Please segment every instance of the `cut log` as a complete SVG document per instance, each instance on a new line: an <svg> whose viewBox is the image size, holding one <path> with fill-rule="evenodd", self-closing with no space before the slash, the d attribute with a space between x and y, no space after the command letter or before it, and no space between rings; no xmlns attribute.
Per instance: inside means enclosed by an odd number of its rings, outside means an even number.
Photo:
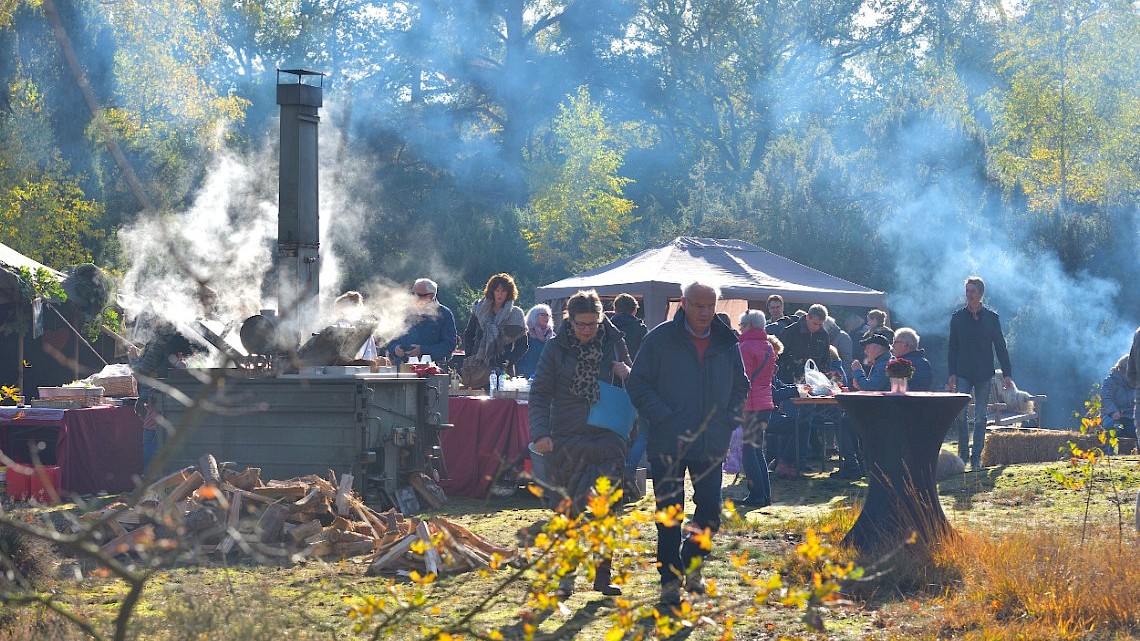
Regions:
<svg viewBox="0 0 1140 641"><path fill-rule="evenodd" d="M275 504L268 507L262 515L257 524L258 539L263 543L269 544L278 542L282 536L283 528L286 519L290 514L289 508L281 504Z"/></svg>
<svg viewBox="0 0 1140 641"><path fill-rule="evenodd" d="M253 467L247 467L244 471L238 473L228 469L222 471L223 482L227 483L239 489L248 490L263 485L260 478L261 468Z"/></svg>
<svg viewBox="0 0 1140 641"><path fill-rule="evenodd" d="M377 552L379 556L372 562L366 572L366 576L375 576L380 574L386 570L388 566L410 549L411 545L419 538L415 534L407 535L395 543L389 546L381 555L379 549Z"/></svg>
<svg viewBox="0 0 1140 641"><path fill-rule="evenodd" d="M203 483L203 478L199 471L194 471L175 488L171 493L161 500L157 507L160 512L169 509L189 496Z"/></svg>
<svg viewBox="0 0 1140 641"><path fill-rule="evenodd" d="M313 486L309 490L305 496L292 503L290 509L295 512L310 511L316 508L319 501L323 498L319 487Z"/></svg>
<svg viewBox="0 0 1140 641"><path fill-rule="evenodd" d="M289 537L296 543L300 543L309 537L321 532L323 528L319 520L314 519L296 526L288 530Z"/></svg>
<svg viewBox="0 0 1140 641"><path fill-rule="evenodd" d="M205 484L210 485L217 486L221 484L222 480L216 459L212 454L204 454L198 458L198 470L201 474Z"/></svg>
<svg viewBox="0 0 1140 641"><path fill-rule="evenodd" d="M459 525L438 517L434 517L428 520L437 527L451 534L460 542L478 549L488 554L498 554L505 558L512 558L517 550L497 545L473 533Z"/></svg>
<svg viewBox="0 0 1140 641"><path fill-rule="evenodd" d="M148 543L154 539L154 526L149 524L129 532L114 539L101 547L102 554L109 556L117 556L132 551L137 545Z"/></svg>
<svg viewBox="0 0 1140 641"><path fill-rule="evenodd" d="M368 554L374 551L372 538L365 541L360 541L337 543L333 546L332 553L335 556L344 558Z"/></svg>
<svg viewBox="0 0 1140 641"><path fill-rule="evenodd" d="M230 503L226 521L226 535L216 548L218 552L224 555L229 553L232 549L236 542L235 532L240 519L242 502L242 494L234 494Z"/></svg>
<svg viewBox="0 0 1140 641"><path fill-rule="evenodd" d="M269 485L251 488L250 492L265 497L275 499L285 499L294 501L307 495L309 489L306 485L298 484L280 485Z"/></svg>
<svg viewBox="0 0 1140 641"><path fill-rule="evenodd" d="M349 514L350 507L348 497L352 490L352 484L354 479L353 475L345 473L341 476L335 499L336 514L343 516Z"/></svg>
<svg viewBox="0 0 1140 641"><path fill-rule="evenodd" d="M439 571L441 560L438 551L434 548L428 528L428 523L421 521L416 528L416 532L420 540L426 544L429 548L423 554L425 569L429 574L439 575Z"/></svg>

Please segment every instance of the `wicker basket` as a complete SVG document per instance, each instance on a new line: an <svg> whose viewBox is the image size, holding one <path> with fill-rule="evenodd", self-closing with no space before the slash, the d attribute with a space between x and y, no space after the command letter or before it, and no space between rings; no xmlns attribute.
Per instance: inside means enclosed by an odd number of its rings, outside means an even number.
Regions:
<svg viewBox="0 0 1140 641"><path fill-rule="evenodd" d="M138 391L136 379L132 376L110 376L102 378L97 377L93 379L94 383L104 388L104 395L110 397L138 397Z"/></svg>

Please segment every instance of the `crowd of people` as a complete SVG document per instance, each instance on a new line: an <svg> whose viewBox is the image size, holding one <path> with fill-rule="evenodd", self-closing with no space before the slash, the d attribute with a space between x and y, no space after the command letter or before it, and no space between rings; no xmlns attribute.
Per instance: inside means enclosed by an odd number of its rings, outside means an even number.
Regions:
<svg viewBox="0 0 1140 641"><path fill-rule="evenodd" d="M772 504L769 468L780 476L800 476L798 449L807 449L811 429L796 429L797 407L787 401L800 395L805 368L813 365L831 378L838 389L889 391L888 365L892 359L905 359L912 374L909 390L932 391L935 377L916 330L906 327L892 329L885 311L871 310L862 324L847 320L842 328L821 303L788 315L781 295L770 296L766 310L749 309L738 318L736 331L716 309L721 292L713 285L694 281L682 288L679 308L673 318L646 332L644 324L636 321L636 300L622 294L608 318L595 292L581 292L568 303L568 315L559 332L527 331L533 336L549 336L537 360L529 405L533 446L548 458L547 482L565 489L574 510L581 510L597 477L604 476L632 491L630 473L644 454L652 480L656 510L683 509L686 474L691 485L694 509L684 529L680 522L657 522L657 554L662 604L679 605L683 593L700 594L706 590L700 567L709 550L695 533L711 536L720 528L722 467L734 428L743 430L741 464L749 492L736 504L760 508ZM965 282L966 304L951 319L949 354L951 390L989 390L995 354L1007 374L1012 371L997 315L981 305L982 280L973 276ZM637 424L630 439L587 421L598 382L621 380L638 414ZM835 408L830 420L837 424L841 466L836 473L842 479L865 475L858 439L849 419ZM961 429L961 455L976 468L984 438L985 410L976 415L981 429ZM619 594L621 588L612 584L607 563L596 571L593 588L605 594ZM573 592L574 575L571 570L559 582L559 597ZM1128 377L1127 363L1122 360L1118 377ZM852 358L856 340L862 349L862 358Z"/></svg>

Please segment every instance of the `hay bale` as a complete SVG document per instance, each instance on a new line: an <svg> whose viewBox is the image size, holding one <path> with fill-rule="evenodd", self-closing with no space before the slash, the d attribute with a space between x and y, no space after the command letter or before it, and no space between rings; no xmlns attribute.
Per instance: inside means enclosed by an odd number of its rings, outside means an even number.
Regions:
<svg viewBox="0 0 1140 641"><path fill-rule="evenodd" d="M1011 464L1059 461L1069 458L1070 451L1068 445L1070 441L1078 444L1081 448L1088 449L1099 445L1097 438L1075 432L1042 429L1020 428L1011 429L993 429L988 433L982 455L982 465L986 467Z"/></svg>

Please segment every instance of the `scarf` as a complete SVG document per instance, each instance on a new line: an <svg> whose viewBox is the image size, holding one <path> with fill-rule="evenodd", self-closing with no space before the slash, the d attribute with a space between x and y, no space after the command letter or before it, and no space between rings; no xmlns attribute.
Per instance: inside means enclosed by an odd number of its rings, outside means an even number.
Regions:
<svg viewBox="0 0 1140 641"><path fill-rule="evenodd" d="M603 346L605 335L605 322L600 326L593 340L584 344L575 336L569 321L566 321L556 340L564 341L576 358L575 370L569 388L571 394L586 401L591 406L597 403L600 397L599 387L597 381L597 376L599 365L604 355Z"/></svg>
<svg viewBox="0 0 1140 641"><path fill-rule="evenodd" d="M539 331L537 326L530 328L528 332L530 338L540 341L547 341L555 337L555 334L552 327L548 325L544 331Z"/></svg>
<svg viewBox="0 0 1140 641"><path fill-rule="evenodd" d="M493 311L493 302L486 298L475 303L473 309L482 333L475 356L476 361L490 363L499 353L504 345L500 345L500 337L505 342L510 340L502 334L505 326L514 325L525 328L525 323L522 310L514 305L512 300L505 301L502 307L497 313Z"/></svg>

